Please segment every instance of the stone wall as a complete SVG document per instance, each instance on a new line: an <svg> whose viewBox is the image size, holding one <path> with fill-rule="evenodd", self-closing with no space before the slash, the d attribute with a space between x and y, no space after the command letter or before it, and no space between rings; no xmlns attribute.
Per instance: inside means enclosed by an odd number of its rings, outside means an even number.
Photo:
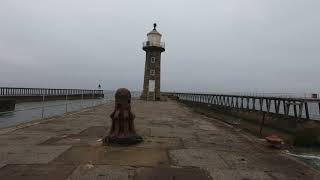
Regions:
<svg viewBox="0 0 320 180"><path fill-rule="evenodd" d="M161 48L149 48L147 49L146 50L146 54L145 67L144 78L143 91L141 97L141 99L147 100L148 99L150 100L149 96L149 92L153 90L151 90L149 88L149 80L154 80L155 82L155 88L153 92L154 92L155 100L160 100L160 87L161 67ZM150 74L150 70L155 70L155 74L153 75ZM153 63L151 59L151 58L155 58L155 60Z"/></svg>

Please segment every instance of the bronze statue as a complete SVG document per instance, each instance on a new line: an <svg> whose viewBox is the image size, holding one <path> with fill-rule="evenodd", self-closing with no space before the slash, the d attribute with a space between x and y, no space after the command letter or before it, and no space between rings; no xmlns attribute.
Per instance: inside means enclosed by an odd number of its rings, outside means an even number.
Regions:
<svg viewBox="0 0 320 180"><path fill-rule="evenodd" d="M110 116L112 120L112 125L108 136L104 139L104 143L107 144L116 144L125 145L136 144L142 142L142 137L138 135L137 134L135 130L134 123L135 116L131 111L131 94L129 90L124 88L121 88L116 91L115 98L115 109Z"/></svg>

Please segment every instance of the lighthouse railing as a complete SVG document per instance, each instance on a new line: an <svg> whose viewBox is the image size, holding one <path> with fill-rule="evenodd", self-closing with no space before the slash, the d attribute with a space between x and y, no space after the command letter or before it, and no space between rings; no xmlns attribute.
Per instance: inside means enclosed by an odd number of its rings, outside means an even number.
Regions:
<svg viewBox="0 0 320 180"><path fill-rule="evenodd" d="M165 42L156 42L146 41L144 42L143 43L143 47L148 47L153 46L158 47L165 48Z"/></svg>

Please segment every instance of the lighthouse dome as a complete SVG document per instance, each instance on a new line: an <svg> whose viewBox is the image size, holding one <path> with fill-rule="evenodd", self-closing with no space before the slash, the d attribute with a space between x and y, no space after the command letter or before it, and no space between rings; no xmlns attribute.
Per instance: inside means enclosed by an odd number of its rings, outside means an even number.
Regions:
<svg viewBox="0 0 320 180"><path fill-rule="evenodd" d="M147 34L147 36L149 43L156 46L160 46L161 38L162 35L156 30L156 24L154 24L154 29Z"/></svg>

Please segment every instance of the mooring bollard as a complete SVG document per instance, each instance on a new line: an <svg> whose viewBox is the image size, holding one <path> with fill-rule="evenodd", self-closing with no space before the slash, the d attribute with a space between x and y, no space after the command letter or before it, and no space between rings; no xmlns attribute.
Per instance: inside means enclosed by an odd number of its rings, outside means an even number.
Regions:
<svg viewBox="0 0 320 180"><path fill-rule="evenodd" d="M143 141L142 137L138 135L137 134L135 130L134 123L135 116L131 111L131 94L129 90L124 88L121 88L116 91L115 98L115 108L111 115L110 116L112 120L112 125L109 134L104 140L104 144L108 145L112 144L127 145L135 144L139 143Z"/></svg>

